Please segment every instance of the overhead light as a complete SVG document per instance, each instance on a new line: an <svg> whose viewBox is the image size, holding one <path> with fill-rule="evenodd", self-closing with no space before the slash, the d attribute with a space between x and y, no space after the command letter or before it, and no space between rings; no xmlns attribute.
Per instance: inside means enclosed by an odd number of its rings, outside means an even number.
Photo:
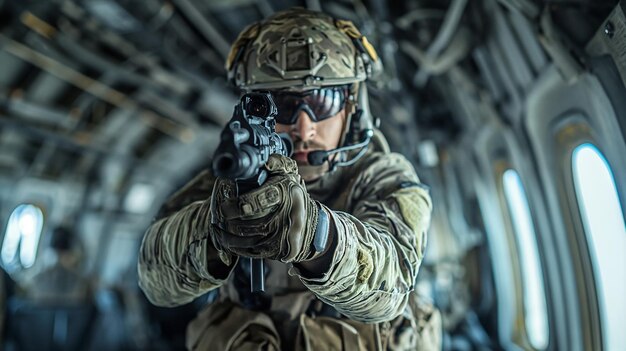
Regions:
<svg viewBox="0 0 626 351"><path fill-rule="evenodd" d="M125 211L139 214L147 212L150 209L154 202L155 194L153 185L144 183L136 183L131 187L126 196L123 206Z"/></svg>

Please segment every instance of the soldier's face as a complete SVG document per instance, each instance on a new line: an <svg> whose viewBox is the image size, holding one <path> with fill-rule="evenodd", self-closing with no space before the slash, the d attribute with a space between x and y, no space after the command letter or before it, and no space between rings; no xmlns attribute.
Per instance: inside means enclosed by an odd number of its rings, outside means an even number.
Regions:
<svg viewBox="0 0 626 351"><path fill-rule="evenodd" d="M329 150L337 148L339 145L346 116L345 109L341 109L339 113L315 123L304 109L299 111L296 123L290 125L277 123L276 128L277 133L288 133L294 144L294 153L292 158L297 162L300 174L305 181L311 181L317 179L328 171L328 161L320 166L314 166L310 165L307 158L309 152L317 150ZM336 155L331 155L332 159Z"/></svg>

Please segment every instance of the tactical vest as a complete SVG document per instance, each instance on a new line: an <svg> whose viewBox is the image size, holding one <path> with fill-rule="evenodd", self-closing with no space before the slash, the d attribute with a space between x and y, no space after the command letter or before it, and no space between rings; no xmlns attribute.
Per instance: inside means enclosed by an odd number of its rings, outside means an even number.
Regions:
<svg viewBox="0 0 626 351"><path fill-rule="evenodd" d="M432 306L421 303L417 296L411 298L403 314L390 321L370 324L353 321L343 316L332 307L319 300L302 283L297 276L289 274L290 267L277 261L265 260L266 274L266 293L250 293L250 273L249 260L240 259L229 280L219 289L219 298L205 309L190 325L187 332L187 348L193 350L382 350L439 349L441 338L441 322L439 314ZM352 176L368 165L368 157L374 150L388 153L389 149L385 139L378 132L373 139L370 152L355 165L347 169L338 169L312 184L307 184L307 189L312 197L334 210L345 211Z"/></svg>

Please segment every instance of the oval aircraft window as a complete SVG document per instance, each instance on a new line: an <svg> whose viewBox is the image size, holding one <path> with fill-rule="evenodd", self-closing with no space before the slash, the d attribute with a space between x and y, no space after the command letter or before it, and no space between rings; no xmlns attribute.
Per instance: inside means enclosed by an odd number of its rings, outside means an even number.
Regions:
<svg viewBox="0 0 626 351"><path fill-rule="evenodd" d="M31 204L23 204L16 207L9 218L2 246L1 254L2 262L4 267L10 267L16 264L24 268L29 268L34 264L40 237L43 226L43 211L38 207Z"/></svg>
<svg viewBox="0 0 626 351"><path fill-rule="evenodd" d="M574 177L574 182L579 206L596 275L596 285L603 317L604 334L607 350L621 350L626 343L626 336L624 332L622 320L626 305L626 250L626 229L623 214L611 168L604 156L593 144L585 143L575 148L573 152L572 164Z"/></svg>
<svg viewBox="0 0 626 351"><path fill-rule="evenodd" d="M549 330L546 303L542 270L537 247L536 237L528 202L523 185L518 173L514 170L510 169L503 173L503 181L505 194L516 235L523 280L525 325L529 340L533 348L541 350L546 348L548 344Z"/></svg>

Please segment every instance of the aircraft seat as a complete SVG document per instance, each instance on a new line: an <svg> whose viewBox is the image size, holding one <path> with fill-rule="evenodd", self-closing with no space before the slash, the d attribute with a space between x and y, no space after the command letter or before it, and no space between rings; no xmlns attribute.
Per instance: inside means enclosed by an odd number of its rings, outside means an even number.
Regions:
<svg viewBox="0 0 626 351"><path fill-rule="evenodd" d="M84 350L89 343L91 331L97 312L95 305L90 303L84 304L71 303L63 304L35 301L21 298L12 298L8 303L9 324L8 337L15 343L16 349L21 351L40 350L62 351L69 350Z"/></svg>

